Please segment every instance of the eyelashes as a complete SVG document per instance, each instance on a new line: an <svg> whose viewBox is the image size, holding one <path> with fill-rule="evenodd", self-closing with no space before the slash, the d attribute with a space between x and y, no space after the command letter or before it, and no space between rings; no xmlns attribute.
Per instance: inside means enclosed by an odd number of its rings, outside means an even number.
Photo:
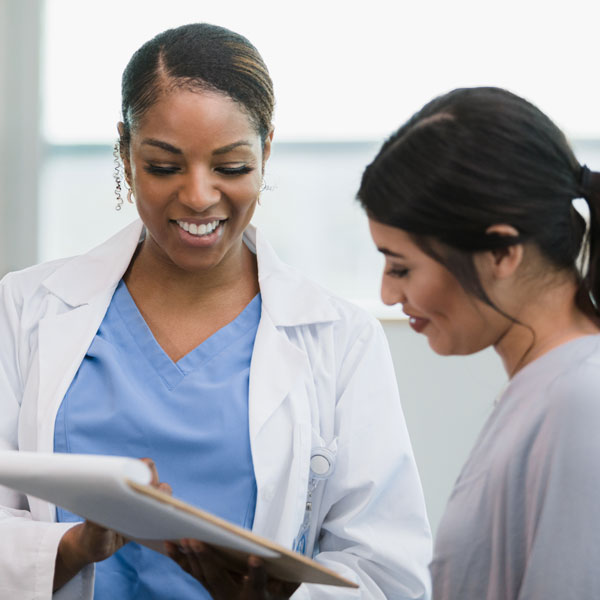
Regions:
<svg viewBox="0 0 600 600"><path fill-rule="evenodd" d="M151 174L160 175L170 175L178 172L179 170L178 168L170 167L161 167L153 165L148 165L144 167L145 171Z"/></svg>
<svg viewBox="0 0 600 600"><path fill-rule="evenodd" d="M226 167L222 167L215 169L219 172L225 175L241 175L249 173L255 170L251 167L245 165L241 167L232 168Z"/></svg>
<svg viewBox="0 0 600 600"><path fill-rule="evenodd" d="M248 174L254 170L254 168L246 165L238 167L218 167L214 170L222 175L231 176L236 176ZM145 171L151 174L162 176L172 175L180 172L182 170L178 167L165 167L149 164L144 167Z"/></svg>
<svg viewBox="0 0 600 600"><path fill-rule="evenodd" d="M385 272L385 275L393 277L402 278L407 276L409 272L409 269L405 268L392 267Z"/></svg>

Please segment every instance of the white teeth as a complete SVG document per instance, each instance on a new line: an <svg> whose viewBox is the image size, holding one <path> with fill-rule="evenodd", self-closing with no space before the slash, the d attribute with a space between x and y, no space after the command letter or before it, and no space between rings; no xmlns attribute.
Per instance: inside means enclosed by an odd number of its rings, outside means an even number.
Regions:
<svg viewBox="0 0 600 600"><path fill-rule="evenodd" d="M200 236L207 235L213 232L219 226L220 222L218 219L210 223L197 225L195 223L191 223L181 220L176 221L180 227L185 231L195 236Z"/></svg>

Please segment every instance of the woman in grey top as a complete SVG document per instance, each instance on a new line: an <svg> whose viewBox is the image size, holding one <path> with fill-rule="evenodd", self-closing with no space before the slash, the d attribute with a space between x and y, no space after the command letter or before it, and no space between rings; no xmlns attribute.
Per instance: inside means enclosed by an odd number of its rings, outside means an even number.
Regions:
<svg viewBox="0 0 600 600"><path fill-rule="evenodd" d="M386 260L381 294L386 304L401 303L413 329L426 335L433 350L442 355L470 354L492 345L504 363L510 382L496 405L456 483L439 530L431 569L435 600L514 600L583 599L600 598L600 321L597 307L600 300L600 175L579 164L561 131L531 103L498 88L459 89L431 101L387 141L365 172L358 196L369 216L372 237ZM590 210L589 226L572 204L575 198L584 198Z"/></svg>

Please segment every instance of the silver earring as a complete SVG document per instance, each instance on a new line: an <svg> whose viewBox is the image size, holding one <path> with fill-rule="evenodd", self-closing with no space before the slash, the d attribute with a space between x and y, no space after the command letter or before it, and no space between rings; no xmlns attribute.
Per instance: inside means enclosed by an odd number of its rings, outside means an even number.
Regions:
<svg viewBox="0 0 600 600"><path fill-rule="evenodd" d="M115 167L114 165L113 177L115 181L115 191L116 203L115 210L120 211L124 202L122 195L122 183L124 180L123 166L120 157L120 143L118 140L114 146L113 153L114 161Z"/></svg>
<svg viewBox="0 0 600 600"><path fill-rule="evenodd" d="M134 202L133 197L133 193L131 188L128 189L127 199L130 204L133 204Z"/></svg>

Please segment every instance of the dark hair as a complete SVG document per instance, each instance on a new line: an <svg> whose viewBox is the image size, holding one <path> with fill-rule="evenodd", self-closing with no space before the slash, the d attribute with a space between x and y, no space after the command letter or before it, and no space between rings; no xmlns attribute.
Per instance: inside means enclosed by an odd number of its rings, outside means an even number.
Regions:
<svg viewBox="0 0 600 600"><path fill-rule="evenodd" d="M364 172L357 197L371 219L408 231L422 249L449 269L466 290L493 306L480 283L473 261L473 253L507 247L514 244L532 242L556 268L577 271L576 265L585 235L585 221L572 205L573 198L585 197L590 207L590 246L587 272L580 276L578 304L589 311L590 296L600 300L600 175L580 166L563 134L547 116L529 102L505 90L486 87L454 90L429 102L384 143L377 156ZM519 232L518 237L488 234L486 229L495 224L509 224Z"/></svg>
<svg viewBox="0 0 600 600"><path fill-rule="evenodd" d="M121 144L128 146L132 129L143 115L157 100L161 93L175 87L219 92L228 96L244 108L264 143L271 129L274 104L273 86L267 67L255 47L244 37L225 28L204 23L185 25L162 32L147 42L134 53L122 75L122 115L124 126Z"/></svg>

